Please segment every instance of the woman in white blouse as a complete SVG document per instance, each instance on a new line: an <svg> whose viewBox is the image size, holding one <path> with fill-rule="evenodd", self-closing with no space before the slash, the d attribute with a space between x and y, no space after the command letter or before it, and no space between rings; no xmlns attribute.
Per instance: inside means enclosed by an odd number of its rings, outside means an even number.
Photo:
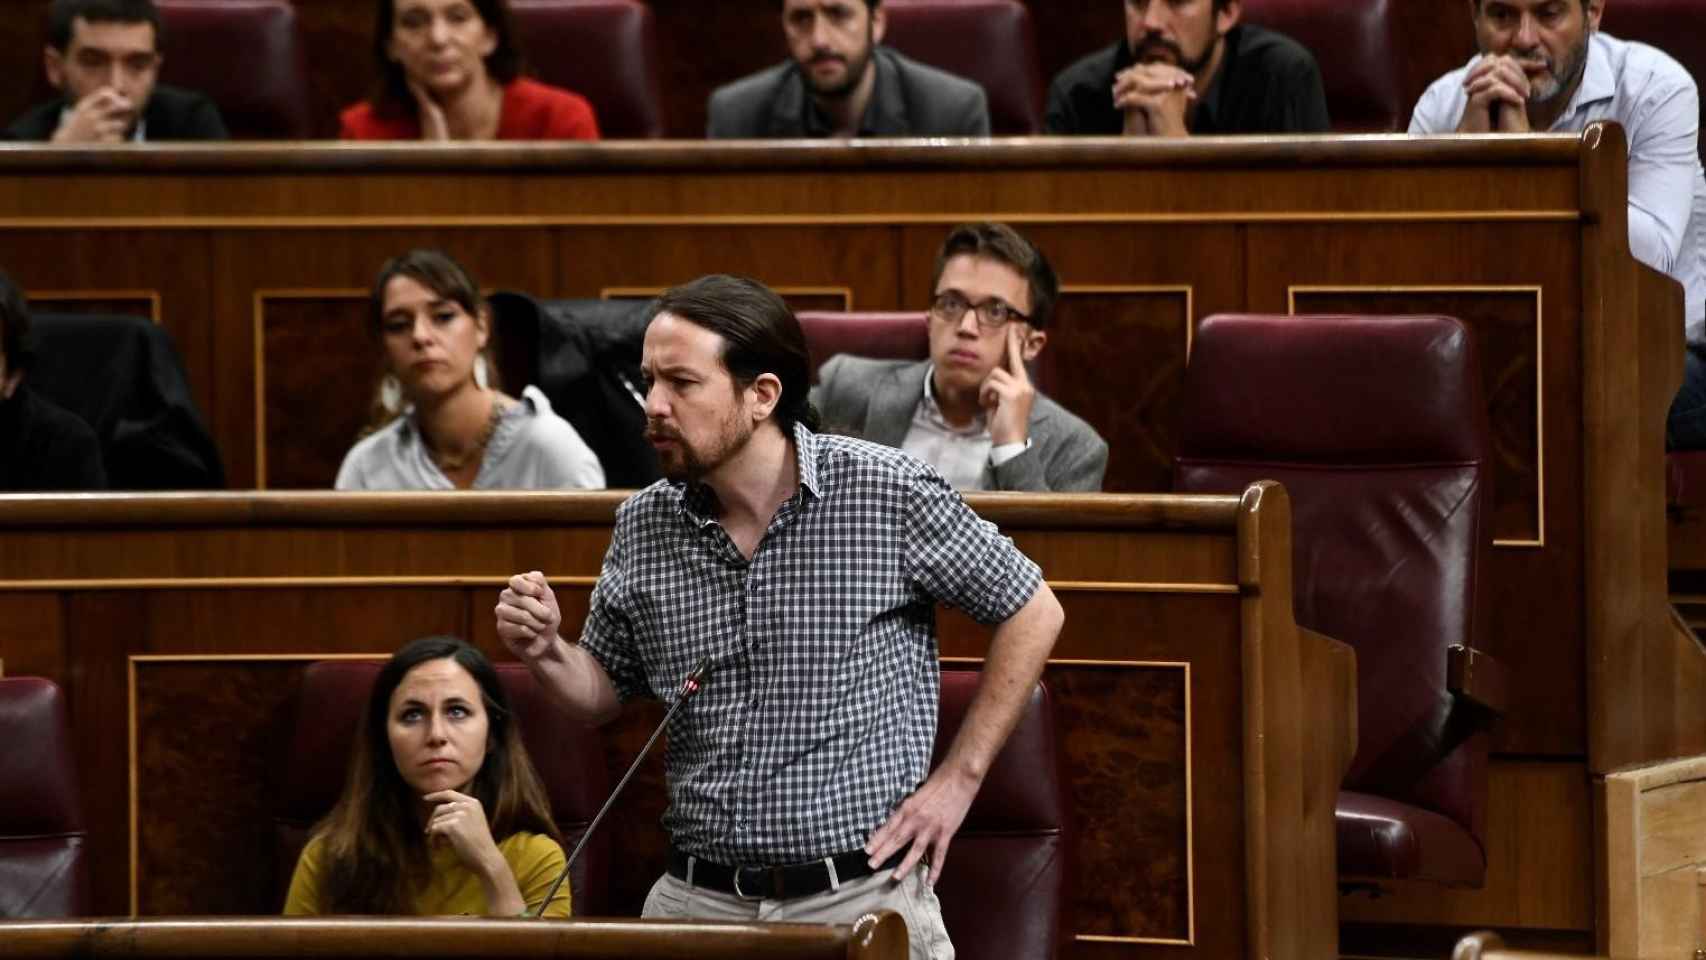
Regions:
<svg viewBox="0 0 1706 960"><path fill-rule="evenodd" d="M347 454L334 483L339 490L600 488L606 480L596 456L569 423L555 414L543 393L530 385L515 399L498 389L488 351L492 313L463 266L439 250L414 250L388 261L381 269L371 295L374 327L382 346L382 372L369 429Z"/></svg>

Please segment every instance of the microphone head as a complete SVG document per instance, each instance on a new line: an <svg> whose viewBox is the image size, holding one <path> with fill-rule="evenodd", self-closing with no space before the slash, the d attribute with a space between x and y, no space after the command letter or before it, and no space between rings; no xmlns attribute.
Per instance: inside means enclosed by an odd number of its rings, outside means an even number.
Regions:
<svg viewBox="0 0 1706 960"><path fill-rule="evenodd" d="M705 656L700 659L683 681L681 699L685 699L697 693L700 689L705 678L711 671L713 660L712 656Z"/></svg>

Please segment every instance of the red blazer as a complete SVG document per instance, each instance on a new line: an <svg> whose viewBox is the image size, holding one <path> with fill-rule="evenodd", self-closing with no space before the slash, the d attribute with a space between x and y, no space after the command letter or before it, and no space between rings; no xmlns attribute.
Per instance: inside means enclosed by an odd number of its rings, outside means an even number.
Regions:
<svg viewBox="0 0 1706 960"><path fill-rule="evenodd" d="M598 140L599 132L593 110L587 100L578 94L522 77L505 86L496 138L500 140ZM421 138L421 127L415 115L381 116L370 102L364 101L345 109L340 116L340 138L348 140L417 140Z"/></svg>

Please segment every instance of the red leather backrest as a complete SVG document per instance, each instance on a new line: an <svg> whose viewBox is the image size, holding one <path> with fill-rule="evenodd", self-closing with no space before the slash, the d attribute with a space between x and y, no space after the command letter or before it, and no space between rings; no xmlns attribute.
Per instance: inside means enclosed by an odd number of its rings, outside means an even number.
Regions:
<svg viewBox="0 0 1706 960"><path fill-rule="evenodd" d="M806 339L815 381L817 368L833 356L844 353L879 359L924 359L930 356L926 315L920 312L852 312L806 311L796 314Z"/></svg>
<svg viewBox="0 0 1706 960"><path fill-rule="evenodd" d="M200 92L213 99L234 139L301 139L311 135L305 62L295 12L289 0L156 0L164 25L162 82Z"/></svg>
<svg viewBox="0 0 1706 960"><path fill-rule="evenodd" d="M1616 0L1606 5L1600 28L1619 39L1641 42L1661 49L1679 61L1695 80L1697 87L1706 79L1706 30L1700 29L1706 10L1698 0ZM1706 98L1701 99L1701 120L1706 125ZM1706 138L1698 144L1702 158L1706 158Z"/></svg>
<svg viewBox="0 0 1706 960"><path fill-rule="evenodd" d="M0 678L0 919L80 916L88 913L88 874L85 830L70 727L64 695L52 681L33 677Z"/></svg>
<svg viewBox="0 0 1706 960"><path fill-rule="evenodd" d="M523 50L531 70L541 81L582 94L592 103L603 139L662 138L664 131L654 20L650 8L636 0L512 0L511 4Z"/></svg>
<svg viewBox="0 0 1706 960"><path fill-rule="evenodd" d="M1041 130L1043 84L1030 12L1019 0L887 0L882 7L888 11L884 43L910 57L983 85L988 101L993 135L1032 135Z"/></svg>
<svg viewBox="0 0 1706 960"><path fill-rule="evenodd" d="M1313 53L1321 72L1333 129L1343 131L1401 131L1412 105L1404 101L1398 46L1391 23L1394 16L1390 0L1245 0L1243 21L1265 26L1291 37Z"/></svg>
<svg viewBox="0 0 1706 960"><path fill-rule="evenodd" d="M314 823L329 812L343 789L350 753L372 685L382 665L380 661L322 661L309 666L304 673L293 738L283 763L276 815L280 904L292 869ZM496 665L527 749L551 801L553 818L565 839L567 856L608 793L601 736L565 717L521 664L501 663ZM576 916L602 914L607 901L610 849L609 835L596 834L576 863L571 878Z"/></svg>
<svg viewBox="0 0 1706 960"><path fill-rule="evenodd" d="M1203 321L1196 335L1184 385L1176 487L1183 492L1236 492L1257 479L1278 479L1288 490L1293 508L1295 614L1299 623L1351 644L1357 650L1359 747L1345 786L1438 810L1481 836L1476 760L1473 740L1442 761L1426 754L1427 745L1440 739L1452 705L1446 686L1447 647L1473 643L1478 573L1488 536L1484 518L1491 480L1479 365L1471 333L1458 321L1445 317L1215 316Z"/></svg>
<svg viewBox="0 0 1706 960"><path fill-rule="evenodd" d="M1060 932L1067 869L1068 815L1060 777L1051 701L1045 686L1036 685L1011 736L996 759L955 838L937 888L948 932L960 957L1053 957ZM976 671L944 670L942 674L939 725L932 768L940 764L959 729L981 676Z"/></svg>

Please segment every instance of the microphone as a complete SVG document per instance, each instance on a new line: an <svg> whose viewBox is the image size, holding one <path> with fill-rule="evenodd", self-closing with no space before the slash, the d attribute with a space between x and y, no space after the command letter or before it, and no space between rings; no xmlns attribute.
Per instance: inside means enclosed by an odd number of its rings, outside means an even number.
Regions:
<svg viewBox="0 0 1706 960"><path fill-rule="evenodd" d="M690 698L699 692L713 665L713 657L705 656L700 659L682 682L677 698L587 828L567 859L562 872L550 888L533 917L540 918L569 876L572 866L601 822L677 711Z"/></svg>

